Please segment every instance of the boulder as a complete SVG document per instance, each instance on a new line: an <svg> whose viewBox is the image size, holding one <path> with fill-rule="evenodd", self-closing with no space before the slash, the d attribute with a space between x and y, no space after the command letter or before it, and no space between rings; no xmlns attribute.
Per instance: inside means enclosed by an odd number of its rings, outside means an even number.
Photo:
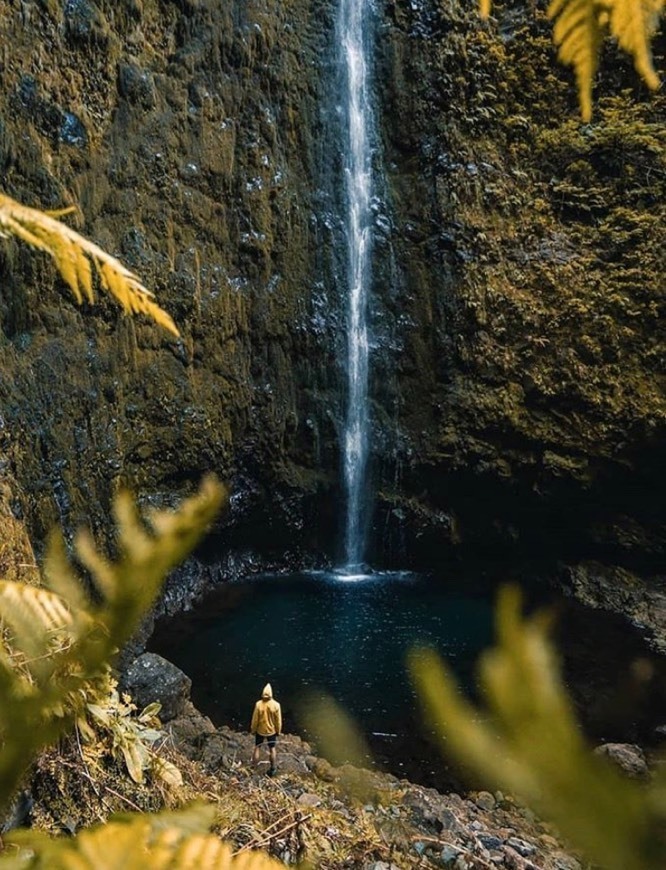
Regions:
<svg viewBox="0 0 666 870"><path fill-rule="evenodd" d="M179 716L169 721L166 730L172 738L175 747L190 759L200 760L203 749L209 737L215 734L215 728L210 719L201 715L189 700L184 706L183 710Z"/></svg>
<svg viewBox="0 0 666 870"><path fill-rule="evenodd" d="M160 718L164 723L183 714L189 697L192 683L190 678L172 663L154 653L145 653L134 660L122 677L120 683L122 691L129 693L137 707L142 708L155 701L161 704Z"/></svg>
<svg viewBox="0 0 666 870"><path fill-rule="evenodd" d="M645 779L649 777L649 771L644 753L640 746L632 744L614 743L606 743L594 748L594 754L607 757L612 763L623 771L627 776L637 779Z"/></svg>

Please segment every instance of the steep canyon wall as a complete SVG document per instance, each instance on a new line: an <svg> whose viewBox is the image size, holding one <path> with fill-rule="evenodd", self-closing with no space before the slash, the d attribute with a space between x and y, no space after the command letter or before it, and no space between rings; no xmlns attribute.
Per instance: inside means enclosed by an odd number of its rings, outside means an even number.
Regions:
<svg viewBox="0 0 666 870"><path fill-rule="evenodd" d="M77 228L133 267L178 322L184 338L176 343L150 324L125 318L104 299L85 315L67 300L49 262L12 241L0 247L0 449L11 511L27 521L37 541L53 523L107 525L110 493L127 483L146 501L166 504L210 468L233 483L232 508L215 535L219 549L332 553L339 505L338 429L343 400L341 288L335 280L339 227L331 39L336 6L329 0L204 0L50 1L1 3L0 159L4 191L26 203L49 208L78 204ZM665 541L663 517L664 349L659 327L663 307L664 95L646 96L628 63L608 48L594 122L580 125L571 74L556 66L544 14L513 3L498 7L493 22L482 25L468 4L429 0L379 2L376 86L381 132L381 202L377 205L373 372L373 483L378 491L373 545L376 564L431 566L452 554L535 559L593 600L619 588L619 609L646 608L640 576L657 596Z"/></svg>

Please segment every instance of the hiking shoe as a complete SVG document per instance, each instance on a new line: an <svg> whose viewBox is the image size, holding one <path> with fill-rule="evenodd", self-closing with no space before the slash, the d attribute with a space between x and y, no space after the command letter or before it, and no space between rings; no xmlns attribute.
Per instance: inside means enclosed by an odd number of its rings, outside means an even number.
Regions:
<svg viewBox="0 0 666 870"><path fill-rule="evenodd" d="M268 772L268 776L272 777L275 776L276 772L276 768L275 767L271 767Z"/></svg>

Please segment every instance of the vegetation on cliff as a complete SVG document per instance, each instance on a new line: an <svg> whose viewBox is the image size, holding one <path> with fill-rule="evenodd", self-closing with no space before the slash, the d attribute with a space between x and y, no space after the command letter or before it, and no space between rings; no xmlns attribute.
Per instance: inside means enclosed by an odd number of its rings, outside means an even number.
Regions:
<svg viewBox="0 0 666 870"><path fill-rule="evenodd" d="M599 50L604 37L608 34L616 39L619 45L632 56L637 71L652 90L659 88L659 79L654 68L650 42L658 27L660 13L663 7L663 0L615 0L607 3L596 0L552 0L548 8L548 17L555 20L554 40L559 49L558 56L563 63L573 65L576 72L582 117L586 121L590 121L592 113L592 88L598 65ZM490 15L492 0L481 0L481 9L484 19Z"/></svg>

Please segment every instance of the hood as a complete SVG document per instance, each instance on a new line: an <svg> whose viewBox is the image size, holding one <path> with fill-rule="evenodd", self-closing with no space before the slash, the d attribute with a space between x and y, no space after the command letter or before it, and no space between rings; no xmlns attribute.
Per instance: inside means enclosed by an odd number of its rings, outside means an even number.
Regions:
<svg viewBox="0 0 666 870"><path fill-rule="evenodd" d="M265 687L263 688L262 693L262 699L267 700L272 699L273 695L272 690L270 683L267 683Z"/></svg>

